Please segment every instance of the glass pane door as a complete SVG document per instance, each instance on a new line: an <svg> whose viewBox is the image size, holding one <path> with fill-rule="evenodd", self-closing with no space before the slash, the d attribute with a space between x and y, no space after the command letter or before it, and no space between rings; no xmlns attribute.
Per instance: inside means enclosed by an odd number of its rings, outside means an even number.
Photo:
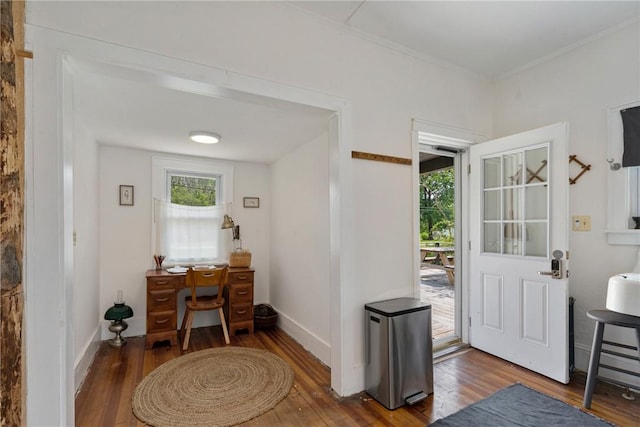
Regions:
<svg viewBox="0 0 640 427"><path fill-rule="evenodd" d="M482 159L483 165L483 240L482 245L483 253L489 253L516 256L548 257L549 245L548 231L549 219L548 144L539 147L506 153L501 155Z"/></svg>

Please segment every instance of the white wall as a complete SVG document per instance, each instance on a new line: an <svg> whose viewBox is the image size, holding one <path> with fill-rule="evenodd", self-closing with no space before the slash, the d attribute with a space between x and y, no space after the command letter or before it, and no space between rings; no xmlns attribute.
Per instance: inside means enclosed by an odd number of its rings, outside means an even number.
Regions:
<svg viewBox="0 0 640 427"><path fill-rule="evenodd" d="M75 118L74 123L74 166L73 170L74 188L74 222L73 295L74 353L75 387L77 389L94 357L100 339L98 321L100 312L99 297L99 241L98 237L99 219L98 147L92 136L81 122L80 118Z"/></svg>
<svg viewBox="0 0 640 427"><path fill-rule="evenodd" d="M331 333L330 329L329 230L329 182L328 135L324 134L287 155L271 165L271 237L270 246L271 272L270 303L279 313L281 327L326 364L330 365L330 347Z"/></svg>
<svg viewBox="0 0 640 427"><path fill-rule="evenodd" d="M134 317L127 320L129 327L122 336L144 335L146 328L146 280L143 273L153 265L151 249L151 212L152 207L151 186L151 153L143 151L101 145L99 149L99 188L100 210L99 243L100 311L103 315L116 299L117 290L123 290L124 301L133 309ZM119 206L119 185L134 185L134 206ZM111 339L114 335L106 329L109 321L101 320L102 328L102 339Z"/></svg>
<svg viewBox="0 0 640 427"><path fill-rule="evenodd" d="M494 121L494 136L499 137L561 121L568 121L570 126L570 154L575 154L582 162L593 165L575 185L570 185L570 215L590 215L593 229L589 232L570 232L570 294L576 298L575 311L576 361L578 368L586 370L595 322L587 318L586 313L590 309L604 308L608 278L617 273L632 271L636 262L637 246L610 246L606 240L607 172L607 108L640 99L640 30L637 23L582 46L561 56L499 82L495 86ZM630 330L610 327L606 331L606 336L633 344L635 340ZM574 165L569 169L573 178L581 170Z"/></svg>
<svg viewBox="0 0 640 427"><path fill-rule="evenodd" d="M151 170L153 153L114 146L101 145L99 151L100 224L99 231L100 310L99 319L114 302L119 289L123 290L124 298L134 311L134 317L127 320L129 327L122 336L144 335L146 330L146 280L143 272L153 267L153 256L151 244L152 219ZM234 166L234 187L232 215L236 224L240 225L243 247L252 251L252 265L255 269L255 301L264 301L268 300L269 284L269 232L268 228L269 214L269 171L267 166L240 162L223 162ZM134 206L119 206L119 185L134 185ZM260 197L261 209L243 209L242 196ZM205 314L194 319L194 326L211 325L210 317ZM107 329L108 322L102 320L102 340L114 337ZM178 319L182 318L184 311L184 298L178 297ZM181 296L187 291L183 290Z"/></svg>
<svg viewBox="0 0 640 427"><path fill-rule="evenodd" d="M242 244L243 248L252 251L252 266L255 270L254 277L254 304L269 302L269 295L271 283L270 274L270 244L271 240L270 221L271 215L270 208L272 204L270 193L270 169L268 165L239 162L233 162L234 168L234 193L232 215L235 224L240 226ZM260 208L243 208L243 197L260 197Z"/></svg>

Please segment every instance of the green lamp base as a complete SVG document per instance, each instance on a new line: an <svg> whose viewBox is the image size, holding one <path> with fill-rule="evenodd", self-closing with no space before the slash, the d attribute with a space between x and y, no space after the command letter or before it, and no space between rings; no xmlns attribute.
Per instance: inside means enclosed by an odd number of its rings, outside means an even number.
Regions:
<svg viewBox="0 0 640 427"><path fill-rule="evenodd" d="M116 334L113 339L109 340L109 344L113 347L121 347L126 344L126 339L120 334L127 329L128 325L126 321L122 320L113 320L108 327L109 331Z"/></svg>

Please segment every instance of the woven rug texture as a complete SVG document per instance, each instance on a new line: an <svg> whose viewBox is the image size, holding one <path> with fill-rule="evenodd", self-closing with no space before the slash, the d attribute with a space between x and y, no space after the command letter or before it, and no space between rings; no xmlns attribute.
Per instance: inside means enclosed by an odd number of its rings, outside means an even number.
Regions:
<svg viewBox="0 0 640 427"><path fill-rule="evenodd" d="M290 366L283 360L274 354L264 350L240 347L220 347L190 353L167 362L158 367L145 377L136 387L132 403L133 412L137 418L151 426L231 426L250 420L270 410L288 395L293 383L294 373Z"/></svg>
<svg viewBox="0 0 640 427"><path fill-rule="evenodd" d="M471 405L449 416L438 420L429 426L438 427L455 426L494 427L542 427L552 426L575 427L609 427L613 425L609 423L570 405L520 384L514 384L497 392L485 399Z"/></svg>

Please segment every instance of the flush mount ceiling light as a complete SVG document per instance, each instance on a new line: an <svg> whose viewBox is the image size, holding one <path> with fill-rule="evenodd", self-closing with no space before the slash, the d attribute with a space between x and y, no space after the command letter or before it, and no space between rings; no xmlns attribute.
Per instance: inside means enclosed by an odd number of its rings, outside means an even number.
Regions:
<svg viewBox="0 0 640 427"><path fill-rule="evenodd" d="M206 144L214 144L220 142L221 136L215 133L203 131L193 131L189 133L190 139L195 142Z"/></svg>

